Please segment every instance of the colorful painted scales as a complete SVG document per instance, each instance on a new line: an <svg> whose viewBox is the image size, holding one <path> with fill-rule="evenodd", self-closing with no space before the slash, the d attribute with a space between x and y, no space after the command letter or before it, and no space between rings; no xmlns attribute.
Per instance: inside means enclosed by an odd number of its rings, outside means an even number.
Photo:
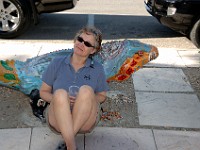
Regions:
<svg viewBox="0 0 200 150"><path fill-rule="evenodd" d="M140 42L135 40L126 40L122 41L115 41L109 42L102 44L102 51L98 52L93 58L98 61L103 65L108 82L111 81L123 81L129 78L131 75L133 73L139 69L144 65L150 61L158 56L158 51L156 47L146 44ZM0 85L2 85L17 89L24 93L28 95L35 89L39 89L42 83L41 78L43 73L49 64L54 58L58 56L69 55L74 49L64 49L66 50L61 50L53 52L43 55L28 59L24 62L11 60L0 60Z"/></svg>
<svg viewBox="0 0 200 150"><path fill-rule="evenodd" d="M126 40L122 41L116 41L110 42L103 44L102 51L97 54L98 58L102 59L102 64L103 64L107 79L107 81L123 81L127 79L131 76L131 74L135 72L150 61L158 57L158 51L156 47L142 43L138 41L129 40Z"/></svg>

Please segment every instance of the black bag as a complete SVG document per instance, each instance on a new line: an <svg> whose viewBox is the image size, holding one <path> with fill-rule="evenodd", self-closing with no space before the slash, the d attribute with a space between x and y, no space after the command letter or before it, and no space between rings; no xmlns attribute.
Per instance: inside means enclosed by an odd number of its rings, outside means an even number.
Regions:
<svg viewBox="0 0 200 150"><path fill-rule="evenodd" d="M32 110L33 114L37 117L44 123L46 122L46 120L44 114L43 114L46 107L47 107L48 103L41 99L39 92L39 90L37 89L33 89L35 90L32 90L29 96L30 98L30 103Z"/></svg>

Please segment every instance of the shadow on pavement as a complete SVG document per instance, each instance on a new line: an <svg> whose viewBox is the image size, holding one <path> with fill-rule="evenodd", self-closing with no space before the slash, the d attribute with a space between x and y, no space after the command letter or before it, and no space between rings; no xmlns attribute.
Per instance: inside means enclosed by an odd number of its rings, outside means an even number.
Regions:
<svg viewBox="0 0 200 150"><path fill-rule="evenodd" d="M120 15L94 15L94 25L102 30L103 34L103 39L106 40L124 39L131 38L159 38L178 37L183 36L162 25L154 18L151 16L142 16ZM40 17L40 23L37 25L31 25L28 31L26 31L23 35L13 40L72 40L74 36L77 31L88 23L88 14L69 14L53 13L51 14L42 14Z"/></svg>

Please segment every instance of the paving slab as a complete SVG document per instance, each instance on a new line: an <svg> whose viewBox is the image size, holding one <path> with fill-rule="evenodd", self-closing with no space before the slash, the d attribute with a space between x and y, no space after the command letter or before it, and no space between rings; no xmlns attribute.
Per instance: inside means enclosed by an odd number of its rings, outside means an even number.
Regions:
<svg viewBox="0 0 200 150"><path fill-rule="evenodd" d="M8 129L0 130L0 149L3 150L29 150L29 146L31 135L31 128L21 128L19 129Z"/></svg>
<svg viewBox="0 0 200 150"><path fill-rule="evenodd" d="M163 93L135 92L136 96L136 100L138 105L138 107L139 125L152 125L156 126L175 127L196 128L200 128L200 103L197 96L194 94L172 93Z"/></svg>
<svg viewBox="0 0 200 150"><path fill-rule="evenodd" d="M41 49L39 53L39 55L45 54L55 51L65 49L69 49L73 48L73 42L72 40L71 44L63 42L64 43L56 43L58 44L54 43L46 43L42 44Z"/></svg>
<svg viewBox="0 0 200 150"><path fill-rule="evenodd" d="M185 66L190 67L200 67L200 52L198 51L178 51L178 52L182 59L185 65Z"/></svg>
<svg viewBox="0 0 200 150"><path fill-rule="evenodd" d="M63 140L61 136L61 135L54 134L48 127L43 127L39 128L33 128L31 141L30 150L55 150L59 144L59 142L60 144ZM84 136L85 135L81 134L76 137L77 148L80 150L83 150L84 148Z"/></svg>
<svg viewBox="0 0 200 150"><path fill-rule="evenodd" d="M4 60L8 59L8 60L12 59L17 60L24 61L28 58L34 57L37 56L41 47L41 46L37 44L20 43L16 43L2 44L1 42L0 47L0 60Z"/></svg>
<svg viewBox="0 0 200 150"><path fill-rule="evenodd" d="M158 47L159 52L159 56L154 60L145 65L146 66L153 67L151 66L158 67L186 67L183 60L181 58L177 50L178 49L172 48L174 49L170 48L160 48Z"/></svg>
<svg viewBox="0 0 200 150"><path fill-rule="evenodd" d="M171 131L165 130L167 131L159 130L153 130L158 150L199 150L200 148L200 132L186 131Z"/></svg>
<svg viewBox="0 0 200 150"><path fill-rule="evenodd" d="M72 40L70 44L69 41L64 41L62 42L57 42L59 43L54 42L50 43L41 42L35 43L37 42L29 42L25 43L21 42L12 42L5 44L7 43L0 43L0 60L12 59L17 60L24 61L29 58L48 53L58 50L73 48L73 42Z"/></svg>
<svg viewBox="0 0 200 150"><path fill-rule="evenodd" d="M137 72L132 75L133 80L134 88L136 91L153 91L172 92L192 92L194 91L191 86L186 76L181 69L167 68L142 68L144 69L139 69L141 70Z"/></svg>
<svg viewBox="0 0 200 150"><path fill-rule="evenodd" d="M110 150L156 150L155 144L152 132L152 130L148 129L125 128L111 128L107 127L107 128L102 127L98 127L91 133L90 134L86 134L85 145L85 149L88 150L103 150L101 149Z"/></svg>

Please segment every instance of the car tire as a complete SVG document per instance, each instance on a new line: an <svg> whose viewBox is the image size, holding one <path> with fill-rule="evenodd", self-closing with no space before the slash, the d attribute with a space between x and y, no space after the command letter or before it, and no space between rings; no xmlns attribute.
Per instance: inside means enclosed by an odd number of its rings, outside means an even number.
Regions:
<svg viewBox="0 0 200 150"><path fill-rule="evenodd" d="M29 5L26 0L1 0L0 3L0 38L14 38L22 34L29 26L31 22L31 9L29 6Z"/></svg>
<svg viewBox="0 0 200 150"><path fill-rule="evenodd" d="M198 20L197 21L194 25L190 33L190 36L189 36L191 40L197 48L200 48L200 19Z"/></svg>

